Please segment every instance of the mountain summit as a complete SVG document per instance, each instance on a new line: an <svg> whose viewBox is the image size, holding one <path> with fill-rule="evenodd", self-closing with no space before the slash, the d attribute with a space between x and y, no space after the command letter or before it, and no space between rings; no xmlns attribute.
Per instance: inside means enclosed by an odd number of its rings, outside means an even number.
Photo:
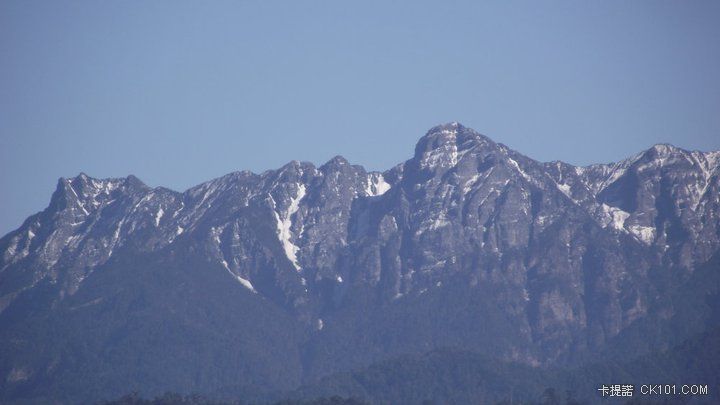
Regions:
<svg viewBox="0 0 720 405"><path fill-rule="evenodd" d="M170 390L207 393L232 392L250 396L292 388L336 372L344 372L403 355L452 347L530 366L581 365L604 356L639 355L679 343L717 321L720 232L720 152L692 152L661 144L620 162L579 167L561 162L540 163L455 122L434 127L418 141L413 158L384 172L369 172L337 155L319 168L308 162L292 162L275 171L231 173L181 192L147 186L135 177L97 180L84 174L60 180L48 207L0 239L0 397L4 400L98 400L134 391L151 394ZM669 328L680 321L684 330Z"/></svg>

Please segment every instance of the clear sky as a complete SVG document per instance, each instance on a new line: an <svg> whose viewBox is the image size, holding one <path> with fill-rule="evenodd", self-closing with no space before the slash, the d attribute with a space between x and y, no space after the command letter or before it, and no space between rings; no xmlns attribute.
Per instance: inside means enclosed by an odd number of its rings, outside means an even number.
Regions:
<svg viewBox="0 0 720 405"><path fill-rule="evenodd" d="M456 120L539 161L563 160L577 165L618 160L662 141L689 149L720 150L720 1L434 1L143 1L4 1L0 2L0 235L18 226L26 216L45 208L58 178L84 172L95 177L117 177L134 174L151 186L161 185L180 190L235 170L263 171L296 159L320 164L337 154L370 169L385 169L410 157L417 139L435 124Z"/></svg>

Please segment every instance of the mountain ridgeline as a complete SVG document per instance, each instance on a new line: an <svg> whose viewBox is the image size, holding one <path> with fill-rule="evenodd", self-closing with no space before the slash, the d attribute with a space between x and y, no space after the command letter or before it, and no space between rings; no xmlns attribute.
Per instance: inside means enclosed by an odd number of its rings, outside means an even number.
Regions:
<svg viewBox="0 0 720 405"><path fill-rule="evenodd" d="M455 122L432 128L418 143L412 158L384 172L370 172L338 156L319 167L299 161L263 173L235 172L181 192L145 186L138 178L97 179L84 175L60 179L48 207L0 240L0 401L91 401L116 398L133 391L152 396L168 391L251 399L279 398L280 392L331 392L316 385L323 381L339 381L351 371L379 369L405 358L444 364L443 355L503 363L509 377L569 368L584 369L604 361L626 361L679 347L720 324L720 152L692 152L661 144L620 162L579 167L561 162L540 163ZM503 393L483 385L482 398L502 398ZM463 395L461 383L453 392L453 398L471 399L476 386ZM375 393L371 400L402 402ZM442 394L427 394L442 403Z"/></svg>

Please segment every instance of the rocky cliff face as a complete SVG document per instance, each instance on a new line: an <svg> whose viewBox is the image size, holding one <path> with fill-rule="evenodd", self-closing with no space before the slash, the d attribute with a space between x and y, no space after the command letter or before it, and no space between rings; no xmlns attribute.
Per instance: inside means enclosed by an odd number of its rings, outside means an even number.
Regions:
<svg viewBox="0 0 720 405"><path fill-rule="evenodd" d="M358 366L396 353L457 345L534 365L567 361L580 353L599 351L641 319L671 319L677 308L664 298L693 275L695 268L710 260L720 247L719 152L690 152L668 145L657 145L622 162L579 167L560 162L540 163L455 122L433 128L421 138L411 159L383 173L369 172L337 156L320 167L293 161L280 169L261 173L235 172L180 193L163 188L150 188L134 177L96 180L85 175L60 180L47 209L27 219L23 225L0 240L0 326L17 339L32 339L19 332L28 297L42 294L44 304L32 308L52 318L58 309L103 281L105 268L125 257L150 257L172 269L180 255L186 261L198 260L196 275L222 274L228 287L245 291L248 299L270 303L305 328L294 343L305 374L313 376ZM39 371L30 372L14 354L3 355L6 384L31 380ZM96 304L108 297L96 296Z"/></svg>

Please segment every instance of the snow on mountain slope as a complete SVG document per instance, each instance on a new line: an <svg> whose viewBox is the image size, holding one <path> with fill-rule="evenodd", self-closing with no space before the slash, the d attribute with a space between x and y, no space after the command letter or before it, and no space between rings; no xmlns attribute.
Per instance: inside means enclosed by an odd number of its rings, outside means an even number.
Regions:
<svg viewBox="0 0 720 405"><path fill-rule="evenodd" d="M60 181L47 209L28 218L21 227L0 239L0 313L26 292L40 285L53 285L57 301L73 295L96 270L121 253L171 255L180 248L209 262L233 285L286 308L324 334L333 333L333 311L356 291L374 290L377 302L398 303L443 289L455 277L463 277L467 286L494 286L497 302L518 323L517 336L549 349L540 355L515 347L506 354L531 362L553 360L577 346L602 344L648 313L650 307L649 272L658 266L681 269L687 273L717 253L720 246L718 152L690 152L668 145L657 145L622 162L578 167L561 162L540 163L455 122L434 127L417 143L413 158L383 173L370 172L338 156L319 167L305 162L291 162L281 168L260 173L235 172L181 192L149 187L133 176L122 179L93 179L84 174Z"/></svg>

